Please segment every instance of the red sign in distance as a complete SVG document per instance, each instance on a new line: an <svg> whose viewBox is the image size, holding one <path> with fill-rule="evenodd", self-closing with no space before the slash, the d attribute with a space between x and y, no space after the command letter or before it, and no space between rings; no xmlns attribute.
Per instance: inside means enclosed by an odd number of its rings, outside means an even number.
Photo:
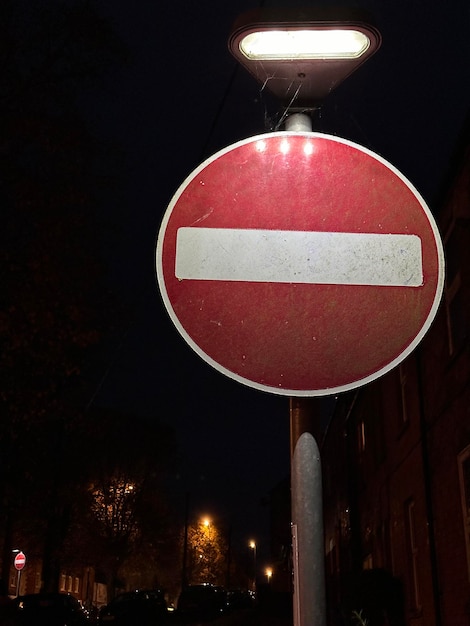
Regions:
<svg viewBox="0 0 470 626"><path fill-rule="evenodd" d="M388 372L410 354L427 331L437 311L444 283L444 259L440 235L429 209L411 183L387 161L363 147L341 138L315 133L280 132L255 136L232 145L203 162L183 183L166 209L156 247L157 278L164 303L180 334L204 360L229 377L255 388L277 394L296 396L327 395L359 387Z"/></svg>
<svg viewBox="0 0 470 626"><path fill-rule="evenodd" d="M14 561L14 565L16 569L16 570L20 571L21 570L25 567L26 560L26 556L23 552L19 552L15 557Z"/></svg>

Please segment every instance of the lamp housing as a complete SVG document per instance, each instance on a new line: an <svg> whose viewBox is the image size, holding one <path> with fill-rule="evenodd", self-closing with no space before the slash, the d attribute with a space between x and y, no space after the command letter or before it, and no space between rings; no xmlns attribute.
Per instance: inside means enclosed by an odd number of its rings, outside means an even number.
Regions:
<svg viewBox="0 0 470 626"><path fill-rule="evenodd" d="M259 9L241 15L233 26L229 39L229 49L238 62L250 72L262 86L270 92L292 111L313 109L336 87L375 53L381 44L381 36L368 17L356 11L335 9L331 10L305 9L289 10Z"/></svg>

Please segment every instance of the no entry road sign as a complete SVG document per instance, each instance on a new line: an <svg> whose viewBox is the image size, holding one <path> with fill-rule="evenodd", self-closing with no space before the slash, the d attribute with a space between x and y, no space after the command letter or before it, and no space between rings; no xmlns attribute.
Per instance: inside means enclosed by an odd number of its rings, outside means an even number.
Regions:
<svg viewBox="0 0 470 626"><path fill-rule="evenodd" d="M25 566L26 561L26 557L24 553L20 552L15 556L14 561L14 565L16 569L16 570L21 571Z"/></svg>
<svg viewBox="0 0 470 626"><path fill-rule="evenodd" d="M427 331L437 311L443 287L444 267L442 244L435 222L422 197L399 171L375 153L346 140L317 133L280 132L251 137L226 148L205 161L183 182L167 209L160 229L156 253L157 277L164 303L180 334L202 358L223 373L251 387L283 395L310 396L331 394L352 389L383 375L403 360L416 346Z"/></svg>

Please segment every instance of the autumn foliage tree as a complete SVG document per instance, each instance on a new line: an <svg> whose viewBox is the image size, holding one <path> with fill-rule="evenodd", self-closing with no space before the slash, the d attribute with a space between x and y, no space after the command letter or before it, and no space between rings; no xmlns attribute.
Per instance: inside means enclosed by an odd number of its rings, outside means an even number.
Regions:
<svg viewBox="0 0 470 626"><path fill-rule="evenodd" d="M78 523L75 534L69 536L70 557L78 541L83 546L82 555L85 564L99 563L99 567L106 575L111 598L123 579L136 581L136 586L162 586L167 573L174 573L166 566L169 555L175 564L174 555L177 549L177 539L174 535L174 518L166 494L166 478L172 467L176 446L173 430L156 419L144 418L134 415L121 414L111 410L95 409L89 413L83 424L83 431L88 437L87 455L88 459L86 480L83 484L83 494L85 502L76 513Z"/></svg>
<svg viewBox="0 0 470 626"><path fill-rule="evenodd" d="M191 584L196 584L209 583L221 585L225 584L227 569L228 565L227 560L227 553L228 549L227 538L218 526L208 519L201 519L188 527L188 579Z"/></svg>

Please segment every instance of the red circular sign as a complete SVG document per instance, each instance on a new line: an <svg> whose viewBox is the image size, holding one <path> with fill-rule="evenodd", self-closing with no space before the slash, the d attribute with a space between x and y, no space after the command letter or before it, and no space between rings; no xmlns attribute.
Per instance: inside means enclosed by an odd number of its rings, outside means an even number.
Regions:
<svg viewBox="0 0 470 626"><path fill-rule="evenodd" d="M26 561L26 557L24 553L23 552L19 552L15 557L14 561L14 565L16 569L17 570L21 570L24 568Z"/></svg>
<svg viewBox="0 0 470 626"><path fill-rule="evenodd" d="M224 149L201 164L182 184L165 212L157 243L157 277L165 306L181 335L204 360L226 375L252 387L278 394L297 396L325 395L356 388L388 372L407 356L421 340L436 314L443 288L444 268L442 245L434 219L421 196L399 171L375 153L347 140L316 133L279 132L248 138Z"/></svg>

